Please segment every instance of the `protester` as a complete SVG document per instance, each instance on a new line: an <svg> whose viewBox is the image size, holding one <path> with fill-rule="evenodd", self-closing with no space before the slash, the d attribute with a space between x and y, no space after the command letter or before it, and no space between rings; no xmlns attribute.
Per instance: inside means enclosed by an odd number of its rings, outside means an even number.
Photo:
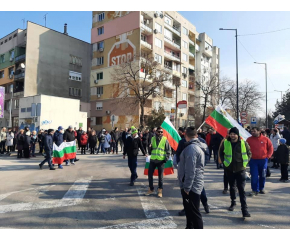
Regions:
<svg viewBox="0 0 290 240"><path fill-rule="evenodd" d="M143 154L144 155L148 156L146 151L143 146L140 138L139 138L137 129L133 126L131 127L132 131L132 135L131 135L127 137L125 146L124 147L123 158L124 160L127 153L128 157L128 166L131 172L130 185L130 186L134 186L134 182L136 181L138 177L137 172L137 159L139 148L140 148Z"/></svg>
<svg viewBox="0 0 290 240"><path fill-rule="evenodd" d="M123 149L123 145L124 145L122 136L124 131L124 130L121 129L121 131L119 135L119 137L117 141L117 147L116 145L118 151L118 144L120 144L121 150L122 153Z"/></svg>
<svg viewBox="0 0 290 240"><path fill-rule="evenodd" d="M44 144L43 145L44 141L44 133L42 128L38 133L38 137L39 149L39 153L42 154L43 154L43 150Z"/></svg>
<svg viewBox="0 0 290 240"><path fill-rule="evenodd" d="M248 207L247 207L245 191L246 179L246 167L252 155L251 150L250 152L250 147L247 142L240 138L238 128L234 127L229 130L229 137L225 140L221 146L219 153L220 154L220 158L226 168L226 173L230 186L231 206L229 207L229 211L233 211L236 205L236 191L235 186L237 186L239 193L242 213L244 218L252 216L248 213Z"/></svg>
<svg viewBox="0 0 290 240"><path fill-rule="evenodd" d="M88 143L88 136L84 130L80 138L81 152L81 154L86 154L86 147Z"/></svg>
<svg viewBox="0 0 290 240"><path fill-rule="evenodd" d="M11 128L8 129L8 130L6 141L7 151L7 155L10 155L13 150L13 145L14 133L13 133Z"/></svg>
<svg viewBox="0 0 290 240"><path fill-rule="evenodd" d="M213 132L212 129L209 129L209 131L206 136L206 140L205 138L207 144L209 148L209 156L210 154L209 158L211 158L212 150L211 144L209 143L211 143L211 139L212 133Z"/></svg>
<svg viewBox="0 0 290 240"><path fill-rule="evenodd" d="M31 133L28 129L24 135L24 143L23 148L24 154L24 158L30 158L30 154L31 138Z"/></svg>
<svg viewBox="0 0 290 240"><path fill-rule="evenodd" d="M171 148L168 141L166 137L163 136L163 131L162 127L158 127L156 133L155 131L156 136L152 137L150 146L148 147L152 148L150 162L148 173L149 187L149 191L145 194L146 196L154 194L153 178L153 174L156 167L158 170L158 194L157 196L161 198L162 197L163 181L164 164L167 162L170 157L171 152L170 151Z"/></svg>
<svg viewBox="0 0 290 240"><path fill-rule="evenodd" d="M6 129L4 126L1 131L0 136L1 141L0 144L0 148L1 154L4 154L6 152L6 148L5 148L7 137Z"/></svg>
<svg viewBox="0 0 290 240"><path fill-rule="evenodd" d="M77 136L78 150L80 150L81 146L80 140L81 136L83 133L82 127L80 127L78 131L77 129Z"/></svg>
<svg viewBox="0 0 290 240"><path fill-rule="evenodd" d="M36 133L36 131L32 131L31 139L30 146L31 144L30 152L30 156L35 157L36 157L35 154L35 150L36 144L38 140Z"/></svg>
<svg viewBox="0 0 290 240"><path fill-rule="evenodd" d="M203 139L206 140L206 136L202 129L199 129L198 132L198 136Z"/></svg>
<svg viewBox="0 0 290 240"><path fill-rule="evenodd" d="M185 136L187 143L185 147L180 156L180 161L178 165L178 178L182 196L187 221L186 225L186 229L203 229L203 223L201 214L199 209L200 205L200 196L204 186L204 182L203 180L205 156L203 150L197 145L200 143L197 139L193 139L197 136L197 131L192 127L188 127L186 130ZM195 142L199 142L198 144L193 143Z"/></svg>
<svg viewBox="0 0 290 240"><path fill-rule="evenodd" d="M17 140L17 133L15 128L13 128L12 133L14 134L13 143L13 147L12 151L15 152Z"/></svg>
<svg viewBox="0 0 290 240"><path fill-rule="evenodd" d="M271 136L270 134L270 139L272 143L274 151L273 156L273 158L271 157L273 164L274 165L270 168L274 168L278 169L279 168L279 164L276 159L275 157L275 153L277 149L279 144L279 140L281 137L277 129L273 129Z"/></svg>
<svg viewBox="0 0 290 240"><path fill-rule="evenodd" d="M125 144L128 132L128 128L126 127L124 132L123 130L122 136L122 140L125 146Z"/></svg>
<svg viewBox="0 0 290 240"><path fill-rule="evenodd" d="M105 140L104 144L105 152L106 154L110 154L110 148L111 136L106 130L105 135Z"/></svg>
<svg viewBox="0 0 290 240"><path fill-rule="evenodd" d="M45 135L44 142L44 148L46 156L44 160L39 164L40 169L42 170L44 163L48 162L49 168L50 170L54 170L56 169L52 166L52 162L53 144L53 137L54 131L53 129L49 129L47 135Z"/></svg>
<svg viewBox="0 0 290 240"><path fill-rule="evenodd" d="M253 197L258 195L258 193L265 194L264 187L265 187L266 175L268 159L272 156L273 152L273 146L269 138L263 136L262 137L260 128L256 127L253 127L251 132L252 136L247 139L247 141L249 145L252 150L252 154L250 162L249 162L251 178L251 182L252 194L251 192L249 196L253 196Z"/></svg>
<svg viewBox="0 0 290 240"><path fill-rule="evenodd" d="M284 127L284 131L282 132L283 138L287 139L286 140L286 145L290 146L290 133L287 127Z"/></svg>
<svg viewBox="0 0 290 240"><path fill-rule="evenodd" d="M105 142L105 136L106 138L105 131L104 130L100 131L98 138L99 144L98 148L97 153L98 154L101 147L101 152L105 154L106 153L105 150L105 146L104 148Z"/></svg>
<svg viewBox="0 0 290 240"><path fill-rule="evenodd" d="M92 129L92 128L89 127L87 132L88 140L91 135ZM89 150L89 140L86 147L86 150Z"/></svg>
<svg viewBox="0 0 290 240"><path fill-rule="evenodd" d="M73 130L73 127L70 125L68 129L65 132L63 136L63 140L64 142L68 142L75 141L75 134ZM75 165L75 159L69 159L71 164L74 165ZM70 165L68 160L66 160L66 166L69 166Z"/></svg>
<svg viewBox="0 0 290 240"><path fill-rule="evenodd" d="M110 136L111 134L111 148L113 155L116 151L116 155L118 152L117 141L119 137L119 132L118 127L115 127L115 130L111 131Z"/></svg>
<svg viewBox="0 0 290 240"><path fill-rule="evenodd" d="M283 182L287 182L288 180L288 174L289 156L289 150L287 146L286 145L287 142L285 138L282 138L278 141L280 141L280 144L277 149L275 153L276 156L275 157L277 161L277 162L281 164L281 177L279 181Z"/></svg>
<svg viewBox="0 0 290 240"><path fill-rule="evenodd" d="M95 149L97 144L97 140L96 131L94 130L92 130L88 140L89 142L90 150L90 154L95 154Z"/></svg>
<svg viewBox="0 0 290 240"><path fill-rule="evenodd" d="M211 137L210 145L212 150L213 150L214 156L214 160L216 163L217 169L220 169L221 168L221 164L218 161L218 151L221 143L223 139L223 138L219 133L214 130L213 131Z"/></svg>
<svg viewBox="0 0 290 240"><path fill-rule="evenodd" d="M142 144L146 152L148 152L148 145L149 131L150 130L146 129L142 136Z"/></svg>
<svg viewBox="0 0 290 240"><path fill-rule="evenodd" d="M61 126L59 126L57 132L56 130L53 136L53 142L59 147L64 141L64 128ZM64 169L63 168L62 164L58 164L58 168L60 169Z"/></svg>
<svg viewBox="0 0 290 240"><path fill-rule="evenodd" d="M25 130L21 129L18 134L17 137L17 149L18 151L17 158L21 159L23 155L22 152L23 154L24 142L24 131Z"/></svg>

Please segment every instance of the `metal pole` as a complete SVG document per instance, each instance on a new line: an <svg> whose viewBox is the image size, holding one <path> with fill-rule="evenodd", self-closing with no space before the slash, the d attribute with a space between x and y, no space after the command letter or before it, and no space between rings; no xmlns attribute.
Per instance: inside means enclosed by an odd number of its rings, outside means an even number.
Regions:
<svg viewBox="0 0 290 240"><path fill-rule="evenodd" d="M177 130L178 125L177 127L177 89L178 87L176 83L176 100L175 98L176 102L175 117L175 127Z"/></svg>
<svg viewBox="0 0 290 240"><path fill-rule="evenodd" d="M239 97L238 82L238 40L237 29L235 29L236 33L236 80L237 90L236 88L237 94L237 122L239 122Z"/></svg>
<svg viewBox="0 0 290 240"><path fill-rule="evenodd" d="M266 128L268 128L268 121L267 106L267 63L265 63L265 73L266 87Z"/></svg>
<svg viewBox="0 0 290 240"><path fill-rule="evenodd" d="M10 88L11 97L10 102L9 117L9 127L12 127L12 108L13 94L13 85L11 85Z"/></svg>

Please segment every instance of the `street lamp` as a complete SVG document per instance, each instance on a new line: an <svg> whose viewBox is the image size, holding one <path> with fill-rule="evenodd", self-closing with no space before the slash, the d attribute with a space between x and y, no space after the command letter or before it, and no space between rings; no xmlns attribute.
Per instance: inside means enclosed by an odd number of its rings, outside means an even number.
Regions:
<svg viewBox="0 0 290 240"><path fill-rule="evenodd" d="M273 91L280 92L281 92L281 103L282 101L282 97L283 99L282 95L283 91L275 90Z"/></svg>
<svg viewBox="0 0 290 240"><path fill-rule="evenodd" d="M267 106L267 63L265 63L253 62L256 64L261 64L265 65L265 75L266 89L266 128L268 128L268 121Z"/></svg>
<svg viewBox="0 0 290 240"><path fill-rule="evenodd" d="M237 98L237 122L239 122L239 98L238 83L238 48L237 39L238 41L237 37L238 37L237 33L237 29L229 29L219 28L219 30L231 30L236 32L236 36L235 34L236 40L236 82L237 88L236 86Z"/></svg>

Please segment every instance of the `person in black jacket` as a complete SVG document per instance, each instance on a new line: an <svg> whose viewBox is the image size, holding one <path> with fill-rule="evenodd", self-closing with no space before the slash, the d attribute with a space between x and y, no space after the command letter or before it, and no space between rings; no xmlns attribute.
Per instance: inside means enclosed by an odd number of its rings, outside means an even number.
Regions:
<svg viewBox="0 0 290 240"><path fill-rule="evenodd" d="M118 131L118 127L115 127L115 130L111 131L110 136L111 134L111 148L113 153L117 152L116 153L116 154L118 153L118 149L117 142L119 135Z"/></svg>
<svg viewBox="0 0 290 240"><path fill-rule="evenodd" d="M149 131L147 128L143 134L142 139L142 144L146 152L147 150L148 152L148 145Z"/></svg>
<svg viewBox="0 0 290 240"><path fill-rule="evenodd" d="M28 130L25 134L24 139L24 143L23 147L24 153L24 158L30 158L30 154L31 138L31 132Z"/></svg>
<svg viewBox="0 0 290 240"><path fill-rule="evenodd" d="M125 128L125 129L122 134L122 140L124 145L125 145L128 132L128 128Z"/></svg>
<svg viewBox="0 0 290 240"><path fill-rule="evenodd" d="M137 157L139 149L140 148L143 154L147 156L146 157L148 156L146 151L143 147L141 140L138 136L138 131L136 128L132 127L131 129L132 133L132 135L128 135L126 140L126 144L124 146L123 158L124 160L127 153L128 157L128 165L130 169L131 173L130 186L134 186L134 183L138 177L137 172Z"/></svg>
<svg viewBox="0 0 290 240"><path fill-rule="evenodd" d="M42 128L38 133L38 137L39 149L39 153L43 155L43 148L44 136L44 132Z"/></svg>
<svg viewBox="0 0 290 240"><path fill-rule="evenodd" d="M96 131L94 130L92 130L88 140L91 152L90 154L95 154L95 150L97 143L97 138Z"/></svg>
<svg viewBox="0 0 290 240"><path fill-rule="evenodd" d="M68 129L66 130L64 134L63 139L64 142L68 142L75 141L75 135L73 129L74 128L70 125ZM73 165L75 165L75 159L70 159L70 163ZM66 166L69 166L69 164L68 160L64 160L66 161ZM79 141L78 143L80 143Z"/></svg>
<svg viewBox="0 0 290 240"><path fill-rule="evenodd" d="M50 170L54 170L56 169L52 166L52 162L53 144L53 138L54 130L49 128L47 136L46 134L44 140L44 148L46 156L44 160L39 164L40 169L42 170L42 168L45 162L49 162L48 163Z"/></svg>
<svg viewBox="0 0 290 240"><path fill-rule="evenodd" d="M281 138L280 140L279 138L280 144L275 152L275 157L277 161L277 162L281 164L281 177L279 181L283 182L287 182L289 180L288 175L289 156L289 150L287 146L286 145L287 141L285 138Z"/></svg>
<svg viewBox="0 0 290 240"><path fill-rule="evenodd" d="M217 168L218 169L222 168L221 167L221 165L218 161L218 152L220 145L223 140L223 138L219 133L214 130L213 131L213 132L211 136L210 146L214 153L214 161L216 162Z"/></svg>
<svg viewBox="0 0 290 240"><path fill-rule="evenodd" d="M22 128L17 135L17 149L18 151L17 158L20 158L21 160L22 156L23 149L24 143L24 131Z"/></svg>

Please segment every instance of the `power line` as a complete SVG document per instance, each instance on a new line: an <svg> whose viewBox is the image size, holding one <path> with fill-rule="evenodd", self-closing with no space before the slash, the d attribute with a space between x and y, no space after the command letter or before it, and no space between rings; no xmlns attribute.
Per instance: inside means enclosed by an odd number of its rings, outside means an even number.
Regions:
<svg viewBox="0 0 290 240"><path fill-rule="evenodd" d="M240 36L249 36L258 35L272 33L281 31L290 30L290 28L283 28L285 29L281 29L272 31L257 33L249 34L237 35Z"/></svg>

